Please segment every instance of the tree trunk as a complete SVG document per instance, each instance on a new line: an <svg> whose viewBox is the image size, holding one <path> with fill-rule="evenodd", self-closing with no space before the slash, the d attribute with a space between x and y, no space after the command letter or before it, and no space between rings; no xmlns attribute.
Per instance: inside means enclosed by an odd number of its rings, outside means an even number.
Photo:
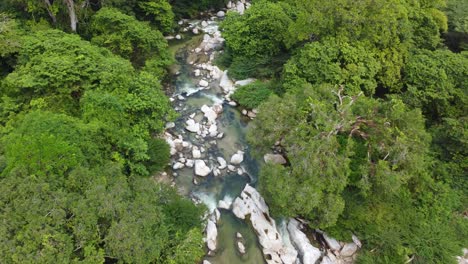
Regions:
<svg viewBox="0 0 468 264"><path fill-rule="evenodd" d="M45 1L47 11L52 20L55 25L57 21L56 22L56 18L53 12L52 11L51 4L49 0L44 0L44 3Z"/></svg>
<svg viewBox="0 0 468 264"><path fill-rule="evenodd" d="M64 0L64 1L67 6L70 19L70 23L71 29L73 32L76 32L77 22L78 22L77 17L75 12L74 1L72 0Z"/></svg>

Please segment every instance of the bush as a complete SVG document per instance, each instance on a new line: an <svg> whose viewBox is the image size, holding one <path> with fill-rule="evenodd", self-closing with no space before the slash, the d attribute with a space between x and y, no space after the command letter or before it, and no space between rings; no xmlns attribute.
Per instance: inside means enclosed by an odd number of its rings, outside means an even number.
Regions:
<svg viewBox="0 0 468 264"><path fill-rule="evenodd" d="M273 92L269 89L269 83L259 82L261 81L257 81L253 83L239 88L233 95L233 99L237 101L241 105L248 108L252 109L257 107L264 101L268 99Z"/></svg>
<svg viewBox="0 0 468 264"><path fill-rule="evenodd" d="M148 150L149 160L146 165L150 173L154 173L159 171L161 170L166 166L170 159L170 155L169 153L170 149L168 144L162 139L156 138L152 139L150 139L148 143Z"/></svg>

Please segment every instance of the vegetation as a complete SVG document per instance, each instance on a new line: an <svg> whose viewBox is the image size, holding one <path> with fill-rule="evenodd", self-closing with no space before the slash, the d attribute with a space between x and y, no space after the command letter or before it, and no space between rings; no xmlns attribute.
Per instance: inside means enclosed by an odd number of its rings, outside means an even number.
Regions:
<svg viewBox="0 0 468 264"><path fill-rule="evenodd" d="M232 98L238 102L242 105L250 109L253 109L257 107L264 101L266 101L273 92L269 89L270 84L257 81L255 82L238 88L232 96Z"/></svg>
<svg viewBox="0 0 468 264"><path fill-rule="evenodd" d="M364 247L357 260L361 263L404 263L412 259L412 263L453 263L455 258L467 244L468 227L465 219L467 195L466 113L468 62L463 37L451 38L452 34L464 34L463 23L467 11L463 1L366 1L321 1L286 0L282 1L255 1L244 16L230 12L222 27L227 51L220 60L233 78L262 77L279 84L280 88L270 90L259 83L240 88L232 97L246 107L259 107L259 113L249 128L248 139L257 153L262 155L274 149L285 154L289 162L286 166L263 164L259 178L259 187L274 214L279 216L300 217L308 221L311 228L320 228L341 239L350 240L352 232L363 240ZM442 36L446 38L450 50L443 45Z"/></svg>
<svg viewBox="0 0 468 264"><path fill-rule="evenodd" d="M201 220L205 209L178 195L173 188L156 182L151 176L165 168L169 160L169 147L160 136L166 122L173 120L176 115L163 91L160 81L164 79L168 67L173 61L167 43L159 29L166 31L172 30L174 16L170 5L165 1L106 1L104 7L88 6L89 1L49 1L23 1L6 1L0 5L0 10L10 14L0 13L0 182L1 186L0 205L1 236L0 257L2 263L197 263L204 255ZM63 31L77 31L80 35L67 33ZM147 19L147 22L137 20L135 16ZM72 2L73 14L68 2Z"/></svg>

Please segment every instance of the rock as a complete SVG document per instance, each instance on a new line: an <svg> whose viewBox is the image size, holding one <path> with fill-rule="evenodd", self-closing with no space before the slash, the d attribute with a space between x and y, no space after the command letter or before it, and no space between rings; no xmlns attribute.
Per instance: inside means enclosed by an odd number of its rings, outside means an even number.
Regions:
<svg viewBox="0 0 468 264"><path fill-rule="evenodd" d="M243 15L245 10L245 7L243 3L239 1L238 3L237 1L237 4L236 9L239 14Z"/></svg>
<svg viewBox="0 0 468 264"><path fill-rule="evenodd" d="M237 247L239 251L239 253L243 254L242 255L246 253L244 244L240 241L237 242Z"/></svg>
<svg viewBox="0 0 468 264"><path fill-rule="evenodd" d="M229 165L227 166L229 171L236 171L236 167L232 165Z"/></svg>
<svg viewBox="0 0 468 264"><path fill-rule="evenodd" d="M203 27L207 27L208 25L207 21L202 21L201 26Z"/></svg>
<svg viewBox="0 0 468 264"><path fill-rule="evenodd" d="M235 84L235 86L243 86L247 85L256 81L256 79L252 78L248 78L248 79L236 81Z"/></svg>
<svg viewBox="0 0 468 264"><path fill-rule="evenodd" d="M237 106L237 103L234 101L230 101L228 104L232 106Z"/></svg>
<svg viewBox="0 0 468 264"><path fill-rule="evenodd" d="M207 87L209 85L208 81L207 81L203 79L199 81L199 86L203 87Z"/></svg>
<svg viewBox="0 0 468 264"><path fill-rule="evenodd" d="M332 251L339 251L341 248L341 246L337 240L328 236L325 232L323 235L324 240Z"/></svg>
<svg viewBox="0 0 468 264"><path fill-rule="evenodd" d="M341 263L341 261L339 261L333 253L329 252L327 252L327 255L323 257L321 262L319 263L322 264L334 264Z"/></svg>
<svg viewBox="0 0 468 264"><path fill-rule="evenodd" d="M199 33L199 29L195 27L195 28L192 29L192 33L196 35L200 34Z"/></svg>
<svg viewBox="0 0 468 264"><path fill-rule="evenodd" d="M207 166L203 160L195 160L195 165L194 163L195 171L195 175L204 177L211 173L211 169Z"/></svg>
<svg viewBox="0 0 468 264"><path fill-rule="evenodd" d="M182 38L180 34L178 34L174 37L178 40L180 40Z"/></svg>
<svg viewBox="0 0 468 264"><path fill-rule="evenodd" d="M221 169L221 170L226 168L227 164L227 163L224 158L220 157L217 157L217 160L220 165L218 168Z"/></svg>
<svg viewBox="0 0 468 264"><path fill-rule="evenodd" d="M234 7L232 2L230 1L229 1L226 6L229 10L230 9Z"/></svg>
<svg viewBox="0 0 468 264"><path fill-rule="evenodd" d="M222 113L223 109L222 105L218 104L216 104L212 106L212 110L217 114L218 114Z"/></svg>
<svg viewBox="0 0 468 264"><path fill-rule="evenodd" d="M240 164L243 161L244 157L244 152L240 151L239 151L231 157L230 163L236 165Z"/></svg>
<svg viewBox="0 0 468 264"><path fill-rule="evenodd" d="M178 25L183 25L184 23L183 19L182 21L181 19L179 22L178 20Z"/></svg>
<svg viewBox="0 0 468 264"><path fill-rule="evenodd" d="M197 148L193 148L192 151L192 156L194 159L198 159L201 158L201 153L199 149Z"/></svg>
<svg viewBox="0 0 468 264"><path fill-rule="evenodd" d="M219 133L217 136L218 140L219 139L223 138L224 134L225 133Z"/></svg>
<svg viewBox="0 0 468 264"><path fill-rule="evenodd" d="M216 124L212 124L208 130L210 136L212 137L216 137L217 133L217 126Z"/></svg>
<svg viewBox="0 0 468 264"><path fill-rule="evenodd" d="M176 170L184 168L185 166L184 164L180 162L176 162L173 166L173 169Z"/></svg>
<svg viewBox="0 0 468 264"><path fill-rule="evenodd" d="M220 175L221 175L221 171L218 169L214 169L213 172L214 176L216 177Z"/></svg>
<svg viewBox="0 0 468 264"><path fill-rule="evenodd" d="M241 111L242 115L247 115L247 111L248 110L244 109Z"/></svg>
<svg viewBox="0 0 468 264"><path fill-rule="evenodd" d="M242 239L243 237L241 233L237 232L236 233L236 238L238 239Z"/></svg>
<svg viewBox="0 0 468 264"><path fill-rule="evenodd" d="M237 174L240 175L240 176L244 174L244 170L242 168L238 168L237 170Z"/></svg>
<svg viewBox="0 0 468 264"><path fill-rule="evenodd" d="M225 12L223 11L218 11L216 15L218 18L223 18L225 16Z"/></svg>
<svg viewBox="0 0 468 264"><path fill-rule="evenodd" d="M200 133L200 124L195 122L193 119L188 119L186 122L187 126L185 128L189 131L195 133Z"/></svg>
<svg viewBox="0 0 468 264"><path fill-rule="evenodd" d="M311 245L310 242L304 233L299 229L300 223L296 220L291 218L287 226L290 236L291 240L295 247L299 252L302 258L302 264L315 264L320 257L321 257L321 253L319 249Z"/></svg>
<svg viewBox="0 0 468 264"><path fill-rule="evenodd" d="M362 247L362 243L361 242L358 238L358 237L353 234L352 237L353 242L360 248Z"/></svg>
<svg viewBox="0 0 468 264"><path fill-rule="evenodd" d="M214 251L216 250L217 244L217 230L216 226L214 222L210 220L208 220L206 231L207 236L206 239L207 245L209 249L209 250Z"/></svg>
<svg viewBox="0 0 468 264"><path fill-rule="evenodd" d="M201 111L205 114L204 115L210 122L214 123L217 117L217 115L215 111L210 107L206 106L208 105L204 105L201 107Z"/></svg>
<svg viewBox="0 0 468 264"><path fill-rule="evenodd" d="M222 88L225 93L228 93L235 90L233 82L230 80L227 74L228 72L226 69L223 73L222 78L221 76L220 84L219 84L221 88Z"/></svg>
<svg viewBox="0 0 468 264"><path fill-rule="evenodd" d="M247 114L248 117L253 119L254 117L255 119L256 115L254 112L250 111L248 111Z"/></svg>
<svg viewBox="0 0 468 264"><path fill-rule="evenodd" d="M247 215L258 236L260 245L261 245L263 249L262 251L268 264L279 263L284 263L291 264L295 263L297 253L294 249L284 246L281 235L277 232L275 220L270 217L268 208L264 200L254 188L247 184L240 196L236 198L232 206L233 207L232 211L239 219L246 219Z"/></svg>
<svg viewBox="0 0 468 264"><path fill-rule="evenodd" d="M195 48L194 52L197 53L199 53L203 50L200 48ZM199 74L195 76L199 76L200 75L200 71L198 68L196 71L198 70Z"/></svg>
<svg viewBox="0 0 468 264"><path fill-rule="evenodd" d="M170 122L166 123L165 127L166 129L170 129L175 127L175 123L173 122Z"/></svg>
<svg viewBox="0 0 468 264"><path fill-rule="evenodd" d="M194 70L194 74L197 78L198 77L201 75L201 71L199 69L195 69L197 70Z"/></svg>
<svg viewBox="0 0 468 264"><path fill-rule="evenodd" d="M280 164L286 164L287 162L283 156L279 154L266 154L265 156L264 154L264 159L265 163Z"/></svg>
<svg viewBox="0 0 468 264"><path fill-rule="evenodd" d="M185 97L179 94L178 96L177 94L177 99L183 101L181 100L185 100Z"/></svg>
<svg viewBox="0 0 468 264"><path fill-rule="evenodd" d="M216 207L223 209L229 210L230 208L230 204L227 204L225 201L221 200L218 202L218 206Z"/></svg>
<svg viewBox="0 0 468 264"><path fill-rule="evenodd" d="M212 263L207 260L204 260L202 264L210 264Z"/></svg>
<svg viewBox="0 0 468 264"><path fill-rule="evenodd" d="M357 252L358 246L353 242L351 243L346 243L343 247L340 252L340 255L344 257L349 257L353 255Z"/></svg>
<svg viewBox="0 0 468 264"><path fill-rule="evenodd" d="M191 168L194 166L194 160L192 159L187 159L185 165L186 167Z"/></svg>
<svg viewBox="0 0 468 264"><path fill-rule="evenodd" d="M215 218L216 222L218 222L221 216L220 211L216 208L213 213Z"/></svg>

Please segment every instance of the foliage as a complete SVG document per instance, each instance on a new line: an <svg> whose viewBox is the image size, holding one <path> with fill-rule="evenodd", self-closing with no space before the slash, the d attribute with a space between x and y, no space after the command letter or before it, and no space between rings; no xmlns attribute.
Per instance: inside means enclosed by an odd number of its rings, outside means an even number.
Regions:
<svg viewBox="0 0 468 264"><path fill-rule="evenodd" d="M381 66L374 57L375 55L367 50L363 44L356 42L351 45L347 41L342 42L337 39L329 39L319 42L315 42L304 46L285 66L284 75L286 89L295 89L296 84L306 82L314 84L328 83L333 84L345 85L347 93L355 94L362 90L368 95L374 94L377 83L375 77Z"/></svg>
<svg viewBox="0 0 468 264"><path fill-rule="evenodd" d="M144 1L138 2L138 6L145 15L146 20L151 21L156 24L157 28L166 33L171 31L173 27L174 19L174 14L171 6L168 1L164 0L150 0L148 1Z"/></svg>
<svg viewBox="0 0 468 264"><path fill-rule="evenodd" d="M163 66L167 66L172 63L171 57L167 49L167 42L159 31L152 30L148 24L138 21L134 17L123 14L116 9L108 8L103 8L95 14L91 27L91 31L93 35L92 43L108 48L114 53L128 59L137 67L142 67L147 59L153 58L160 61Z"/></svg>
<svg viewBox="0 0 468 264"><path fill-rule="evenodd" d="M347 240L352 231L365 241L365 250L376 249L363 254L362 263L397 263L405 260L408 255L414 255L419 261L437 263L451 261L461 245L456 229L462 225L460 216L454 216L451 212L459 208L459 198L456 193L451 194L446 185L435 183L430 177L429 134L425 131L424 120L419 110L411 110L401 100L395 99L384 101L344 92L343 88L334 89L328 85L303 85L303 90L287 94L281 99L274 96L260 106L259 113L248 133L248 139L258 152L263 153L278 141L292 166L288 167L266 164L262 168L259 180L261 191L274 213L286 216L299 216L310 221L311 226L328 230L333 235ZM435 230L444 227L445 233L433 232L430 237L424 230L429 225ZM439 202L437 210L429 209ZM438 243L446 245L442 250ZM413 233L420 237L415 239Z"/></svg>
<svg viewBox="0 0 468 264"><path fill-rule="evenodd" d="M236 90L232 97L235 100L241 105L250 109L257 108L262 102L267 100L272 93L272 92L269 88L269 83L265 83L258 81L244 86L237 89Z"/></svg>
<svg viewBox="0 0 468 264"><path fill-rule="evenodd" d="M468 14L467 16L468 8L468 2L461 0L447 0L447 6L446 11L448 19L448 25L450 30L453 31L465 33L468 33Z"/></svg>

